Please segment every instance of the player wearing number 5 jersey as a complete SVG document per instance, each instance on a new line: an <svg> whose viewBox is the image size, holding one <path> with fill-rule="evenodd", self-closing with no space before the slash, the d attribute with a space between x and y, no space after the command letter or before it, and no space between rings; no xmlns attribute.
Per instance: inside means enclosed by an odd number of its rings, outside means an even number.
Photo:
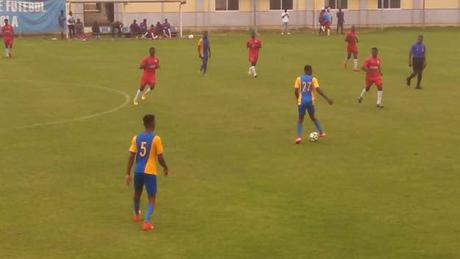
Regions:
<svg viewBox="0 0 460 259"><path fill-rule="evenodd" d="M295 96L297 101L298 109L297 137L295 143L297 144L301 143L302 139L301 135L302 133L302 127L304 119L306 112L308 112L310 118L313 122L321 137L325 137L326 136L325 132L321 128L319 120L315 116L315 109L314 104L316 97L316 93L317 93L327 100L329 104L333 105L333 101L325 95L323 91L319 88L319 84L317 79L312 75L312 68L309 64L304 67L304 74L298 77L295 82Z"/></svg>
<svg viewBox="0 0 460 259"><path fill-rule="evenodd" d="M133 220L136 222L141 221L140 208L140 199L144 186L147 192L148 198L148 203L142 226L142 230L147 231L153 229L154 227L150 220L154 210L157 188L157 175L156 160L163 167L164 175L168 176L168 168L163 156L163 146L160 137L155 134L155 119L154 115L145 115L143 120L145 131L132 138L131 145L129 149L130 153L126 173L126 184L129 186L131 182L131 170L135 161L134 178L134 194L133 201L134 215Z"/></svg>

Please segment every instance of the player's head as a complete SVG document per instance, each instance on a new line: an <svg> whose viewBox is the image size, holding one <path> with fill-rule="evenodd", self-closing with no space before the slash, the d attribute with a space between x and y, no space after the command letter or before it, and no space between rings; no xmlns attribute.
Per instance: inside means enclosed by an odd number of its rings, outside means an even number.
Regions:
<svg viewBox="0 0 460 259"><path fill-rule="evenodd" d="M338 11L341 12L342 10L342 8L339 8Z"/></svg>
<svg viewBox="0 0 460 259"><path fill-rule="evenodd" d="M133 21L133 23L134 25L137 21L135 18Z"/></svg>
<svg viewBox="0 0 460 259"><path fill-rule="evenodd" d="M7 25L8 25L9 21L8 19L4 19L4 24Z"/></svg>
<svg viewBox="0 0 460 259"><path fill-rule="evenodd" d="M351 30L353 32L355 32L355 25L352 25Z"/></svg>
<svg viewBox="0 0 460 259"><path fill-rule="evenodd" d="M424 38L423 35L418 35L417 40L418 43L422 43Z"/></svg>
<svg viewBox="0 0 460 259"><path fill-rule="evenodd" d="M150 49L149 47L149 52L150 56L155 56L155 49L156 48L152 47Z"/></svg>
<svg viewBox="0 0 460 259"><path fill-rule="evenodd" d="M146 130L154 130L155 128L155 116L152 114L148 114L143 117L143 123Z"/></svg>
<svg viewBox="0 0 460 259"><path fill-rule="evenodd" d="M72 11L69 11L69 15L72 15L73 14Z"/></svg>
<svg viewBox="0 0 460 259"><path fill-rule="evenodd" d="M256 34L255 30L252 30L251 33L251 38L256 38Z"/></svg>
<svg viewBox="0 0 460 259"><path fill-rule="evenodd" d="M208 31L204 31L203 33L203 37L206 38L208 37Z"/></svg>
<svg viewBox="0 0 460 259"><path fill-rule="evenodd" d="M288 12L288 9L283 10L286 12Z"/></svg>
<svg viewBox="0 0 460 259"><path fill-rule="evenodd" d="M305 74L310 75L312 75L312 66L310 65L306 65L305 64L304 69Z"/></svg>
<svg viewBox="0 0 460 259"><path fill-rule="evenodd" d="M371 49L371 53L373 57L377 57L378 53L378 48L374 47Z"/></svg>

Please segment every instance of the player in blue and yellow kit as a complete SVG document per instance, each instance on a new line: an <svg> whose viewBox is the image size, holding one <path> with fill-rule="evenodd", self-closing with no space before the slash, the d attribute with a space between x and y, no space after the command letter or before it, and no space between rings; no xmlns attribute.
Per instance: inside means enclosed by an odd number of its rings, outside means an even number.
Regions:
<svg viewBox="0 0 460 259"><path fill-rule="evenodd" d="M318 80L312 76L312 68L309 64L304 67L304 74L298 77L295 82L295 96L297 101L298 107L297 137L295 143L297 144L301 143L302 126L306 112L308 112L310 118L313 122L321 137L325 137L326 135L322 129L320 125L319 121L315 116L315 109L314 104L317 93L327 100L329 104L333 104L333 101L325 95L319 87Z"/></svg>
<svg viewBox="0 0 460 259"><path fill-rule="evenodd" d="M202 38L199 40L198 45L198 49L197 47L199 57L201 61L201 65L200 70L205 75L207 71L207 67L208 59L211 58L211 49L207 31L206 30L203 34Z"/></svg>
<svg viewBox="0 0 460 259"><path fill-rule="evenodd" d="M150 220L152 214L154 209L157 189L157 177L156 160L158 159L159 164L163 167L164 175L168 176L168 168L163 156L163 146L160 137L155 134L155 119L154 115L145 115L143 118L143 122L145 127L145 131L132 138L131 145L129 149L130 153L126 173L126 184L129 186L131 182L131 170L135 160L134 179L134 196L133 200L134 204L134 215L133 220L137 222L141 221L140 208L140 199L144 185L148 195L148 203L146 212L142 226L142 230L147 231L153 229L154 227Z"/></svg>

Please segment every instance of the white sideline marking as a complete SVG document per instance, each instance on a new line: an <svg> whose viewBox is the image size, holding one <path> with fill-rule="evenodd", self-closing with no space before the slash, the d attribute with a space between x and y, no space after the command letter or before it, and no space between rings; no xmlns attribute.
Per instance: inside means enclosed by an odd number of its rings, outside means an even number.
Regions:
<svg viewBox="0 0 460 259"><path fill-rule="evenodd" d="M98 85L90 84L80 84L76 83L56 82L35 80L30 80L0 79L0 81L6 81L13 82L11 81L22 82L35 82L33 83L39 82L47 84L67 85L80 87L83 88L88 88L99 89L119 95L124 97L124 102L116 107L104 111L72 118L54 121L48 122L39 123L35 123L30 125L20 126L9 128L10 129L27 129L55 125L66 124L72 122L89 120L90 119L104 115L116 112L127 106L130 101L130 96L124 92L114 89Z"/></svg>

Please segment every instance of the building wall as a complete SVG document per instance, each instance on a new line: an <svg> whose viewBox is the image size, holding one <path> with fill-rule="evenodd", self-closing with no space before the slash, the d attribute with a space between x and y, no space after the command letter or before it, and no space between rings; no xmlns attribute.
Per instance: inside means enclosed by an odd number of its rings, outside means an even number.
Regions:
<svg viewBox="0 0 460 259"><path fill-rule="evenodd" d="M421 10L423 0L401 0L401 8L389 10L378 9L378 0L348 0L348 7L345 11L346 26L356 25L363 27L390 26L420 26L424 20L427 25L460 25L460 0L426 0L426 8L425 13ZM187 0L186 4L182 6L183 16L183 24L186 29L196 30L209 29L250 29L256 20L259 29L280 28L280 16L281 10L270 10L269 4L270 0L239 0L239 11L215 11L215 0ZM132 3L128 4L117 4L115 10L115 19L122 21L126 26L134 19L140 20L147 17L149 24L168 17L172 24L178 26L179 22L179 3L151 4ZM293 0L293 8L290 12L291 18L290 24L291 28L318 27L317 20L319 11L325 4L325 0ZM81 4L71 4L78 13L82 12ZM253 13L253 1L257 3L257 13ZM336 10L332 10L334 18Z"/></svg>

